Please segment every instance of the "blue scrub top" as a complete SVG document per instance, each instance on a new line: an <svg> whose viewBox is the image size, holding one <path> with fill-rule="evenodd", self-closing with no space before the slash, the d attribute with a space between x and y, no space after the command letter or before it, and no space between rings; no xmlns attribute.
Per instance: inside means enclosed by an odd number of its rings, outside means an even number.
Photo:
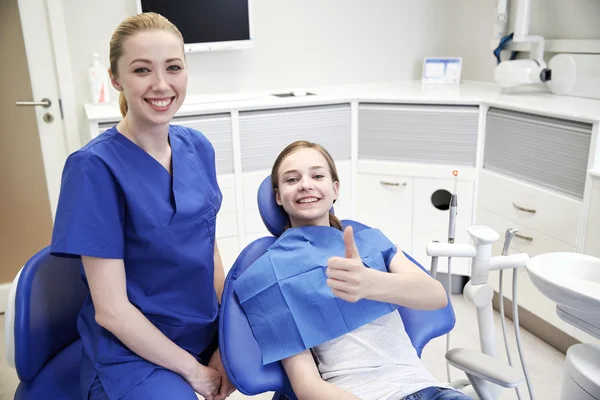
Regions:
<svg viewBox="0 0 600 400"><path fill-rule="evenodd" d="M214 286L214 248L216 215L221 206L222 196L216 180L215 155L211 143L199 132L182 126L169 126L169 138L172 150L172 175L155 159L123 135L114 126L68 157L64 168L51 248L53 255L72 257L86 256L124 260L128 298L147 318L171 340L197 358L209 345L217 332L218 303ZM79 316L77 326L83 342L81 381L82 398L86 399L93 380L98 376L109 399L119 399L159 367L137 356L108 331L96 324L91 296L87 297Z"/></svg>

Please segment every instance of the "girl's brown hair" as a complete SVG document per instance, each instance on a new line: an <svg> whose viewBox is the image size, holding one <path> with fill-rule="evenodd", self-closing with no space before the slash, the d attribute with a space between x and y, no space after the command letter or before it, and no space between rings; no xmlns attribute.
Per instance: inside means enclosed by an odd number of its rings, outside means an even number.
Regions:
<svg viewBox="0 0 600 400"><path fill-rule="evenodd" d="M182 35L176 26L160 14L152 13L144 13L129 17L122 21L113 34L110 43L110 50L109 54L110 66L110 70L114 76L118 76L118 61L123 55L123 46L126 39L138 33L145 31L166 31L172 33L181 41L182 51L184 47L184 43ZM128 107L127 102L123 92L121 91L119 98L120 111L123 117L127 115Z"/></svg>
<svg viewBox="0 0 600 400"><path fill-rule="evenodd" d="M271 175L271 184L274 192L278 191L279 179L279 168L286 157L298 150L305 148L317 150L319 152L323 155L328 165L329 171L334 182L339 182L339 176L333 158L325 148L318 144L302 140L291 143L283 150L276 159L272 168ZM342 224L336 216L330 211L329 214L329 218L330 226L338 229L343 230ZM292 226L288 216L288 221L284 229L288 229Z"/></svg>

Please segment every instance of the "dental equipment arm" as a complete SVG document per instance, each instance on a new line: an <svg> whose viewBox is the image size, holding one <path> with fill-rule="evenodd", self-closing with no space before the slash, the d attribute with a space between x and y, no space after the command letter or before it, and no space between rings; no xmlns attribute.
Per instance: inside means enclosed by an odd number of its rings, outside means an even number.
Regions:
<svg viewBox="0 0 600 400"><path fill-rule="evenodd" d="M448 301L446 293L441 283L430 276L406 257L403 252L399 251L390 262L389 273L371 269L364 269L364 272L368 274L369 288L366 298L372 300L399 305L413 309L428 310L434 310L445 307Z"/></svg>
<svg viewBox="0 0 600 400"><path fill-rule="evenodd" d="M493 290L487 283L490 271L524 266L530 258L525 254L491 257L491 244L499 239L499 235L490 228L483 226L474 226L467 229L474 245L439 243L428 243L427 248L428 255L436 257L468 257L473 259L472 264L471 279L464 288L464 296L476 306L481 350L455 349L447 353L447 359L450 364L466 373L480 400L493 400L498 398L501 387L515 387L524 381L521 371L496 358L492 302Z"/></svg>
<svg viewBox="0 0 600 400"><path fill-rule="evenodd" d="M513 388L523 383L524 379L520 370L507 365L504 361L490 356L473 349L456 348L450 351L446 354L446 358L452 366L461 370L467 374L493 383L508 388Z"/></svg>
<svg viewBox="0 0 600 400"><path fill-rule="evenodd" d="M504 308L503 281L503 272L502 268L499 272L499 303L501 323L506 353L508 362L511 367L513 364L508 344L506 329L505 314ZM514 235L518 230L509 228L505 233L505 240L502 252L502 256L507 256L509 252L510 244ZM519 387L515 387L516 392L518 400L521 400L521 395Z"/></svg>

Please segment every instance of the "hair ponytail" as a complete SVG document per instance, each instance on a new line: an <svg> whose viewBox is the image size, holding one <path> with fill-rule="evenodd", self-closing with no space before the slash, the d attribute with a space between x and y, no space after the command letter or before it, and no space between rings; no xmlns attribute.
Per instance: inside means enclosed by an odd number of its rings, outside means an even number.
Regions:
<svg viewBox="0 0 600 400"><path fill-rule="evenodd" d="M340 230L343 231L343 227L341 222L330 210L329 215L329 220L330 226Z"/></svg>
<svg viewBox="0 0 600 400"><path fill-rule="evenodd" d="M119 97L119 102L120 110L122 117L125 117L128 111L128 104L124 94L123 91L121 91Z"/></svg>

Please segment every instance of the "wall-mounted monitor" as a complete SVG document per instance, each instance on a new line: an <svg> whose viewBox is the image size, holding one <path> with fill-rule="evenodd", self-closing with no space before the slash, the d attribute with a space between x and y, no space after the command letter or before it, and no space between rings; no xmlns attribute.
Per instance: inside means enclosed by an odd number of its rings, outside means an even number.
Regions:
<svg viewBox="0 0 600 400"><path fill-rule="evenodd" d="M217 50L229 50L251 48L253 44L251 12L251 0L137 0L137 12L155 12L164 16L177 26L183 35L185 52L197 52Z"/></svg>

